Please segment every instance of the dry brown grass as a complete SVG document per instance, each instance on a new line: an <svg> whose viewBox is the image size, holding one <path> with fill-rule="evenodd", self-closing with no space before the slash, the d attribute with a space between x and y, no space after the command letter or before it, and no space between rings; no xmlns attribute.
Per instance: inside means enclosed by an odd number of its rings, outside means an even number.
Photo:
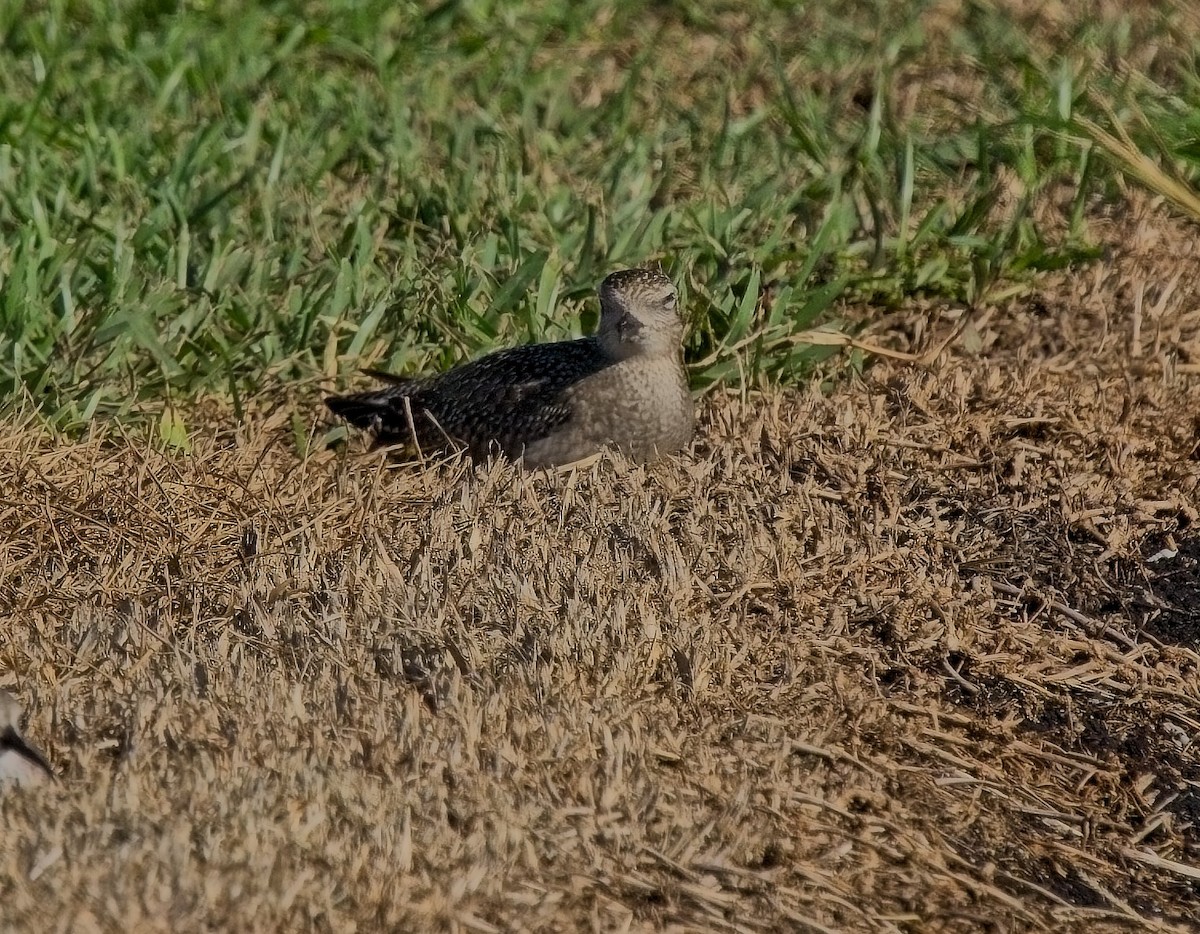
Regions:
<svg viewBox="0 0 1200 934"><path fill-rule="evenodd" d="M62 770L57 786L0 799L0 903L6 930L255 930L1104 931L1184 930L1199 923L1200 769L1196 764L1200 466L1200 265L1193 233L1144 206L1110 221L1111 262L1047 280L1035 298L989 312L931 369L882 360L862 383L712 403L693 454L647 470L610 457L576 470L528 475L509 466L398 466L358 452L296 456L285 407L264 407L236 427L207 412L186 457L102 427L84 442L61 445L26 423L0 435L0 678L31 710L26 732ZM917 315L879 341L923 332ZM1145 563L1164 544L1180 550L1173 563Z"/></svg>

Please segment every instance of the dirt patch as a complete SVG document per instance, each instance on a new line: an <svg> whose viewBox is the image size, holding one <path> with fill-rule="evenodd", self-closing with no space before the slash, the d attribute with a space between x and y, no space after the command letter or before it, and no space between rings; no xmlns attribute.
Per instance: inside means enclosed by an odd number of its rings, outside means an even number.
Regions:
<svg viewBox="0 0 1200 934"><path fill-rule="evenodd" d="M1200 648L1200 535L1190 528L1187 532L1190 536L1149 536L1143 546L1141 560L1117 563L1111 583L1114 594L1112 604L1105 608L1113 610L1121 609L1140 619L1139 627L1142 632L1165 643L1174 643L1194 650Z"/></svg>

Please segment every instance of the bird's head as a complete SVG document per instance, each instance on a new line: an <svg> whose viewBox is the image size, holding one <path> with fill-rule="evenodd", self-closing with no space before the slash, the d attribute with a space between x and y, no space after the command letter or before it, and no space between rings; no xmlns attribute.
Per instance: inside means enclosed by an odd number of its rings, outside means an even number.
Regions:
<svg viewBox="0 0 1200 934"><path fill-rule="evenodd" d="M599 288L601 314L598 336L605 350L620 358L644 354L679 354L684 328L677 307L677 294L674 285L659 269L635 268L613 272L604 279Z"/></svg>

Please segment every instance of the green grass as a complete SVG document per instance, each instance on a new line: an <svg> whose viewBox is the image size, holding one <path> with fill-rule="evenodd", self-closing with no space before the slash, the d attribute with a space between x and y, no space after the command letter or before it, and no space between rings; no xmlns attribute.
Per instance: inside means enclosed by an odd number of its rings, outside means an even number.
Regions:
<svg viewBox="0 0 1200 934"><path fill-rule="evenodd" d="M1171 9L1102 23L1083 16L1052 37L980 1L947 26L921 3L649 2L612 9L602 2L324 2L257 4L62 0L4 7L0 15L0 391L12 406L36 405L58 428L73 429L98 416L134 417L192 397L346 374L366 364L405 372L445 366L494 346L580 333L593 323L592 288L610 268L660 259L680 284L692 319L688 352L696 386L799 380L835 349L804 339L811 327L846 329L848 305L858 323L918 298L971 305L996 300L1039 271L1088 259L1087 198L1114 197L1116 173L1129 168L1088 128L1128 119L1133 141L1185 189L1199 172L1197 42ZM1040 225L1034 209L1045 192L1066 181L1074 192L1063 225ZM905 110L905 87L924 87L916 110ZM1141 69L1128 74L1110 66L1130 59Z"/></svg>

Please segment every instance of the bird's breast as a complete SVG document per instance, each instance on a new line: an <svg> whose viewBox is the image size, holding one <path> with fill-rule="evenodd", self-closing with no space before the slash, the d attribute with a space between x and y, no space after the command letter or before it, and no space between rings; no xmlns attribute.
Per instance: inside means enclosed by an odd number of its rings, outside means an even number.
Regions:
<svg viewBox="0 0 1200 934"><path fill-rule="evenodd" d="M575 426L588 442L597 446L614 445L639 460L648 460L680 449L691 440L694 429L694 409L681 366L673 359L631 359L614 365L584 380L571 392Z"/></svg>

